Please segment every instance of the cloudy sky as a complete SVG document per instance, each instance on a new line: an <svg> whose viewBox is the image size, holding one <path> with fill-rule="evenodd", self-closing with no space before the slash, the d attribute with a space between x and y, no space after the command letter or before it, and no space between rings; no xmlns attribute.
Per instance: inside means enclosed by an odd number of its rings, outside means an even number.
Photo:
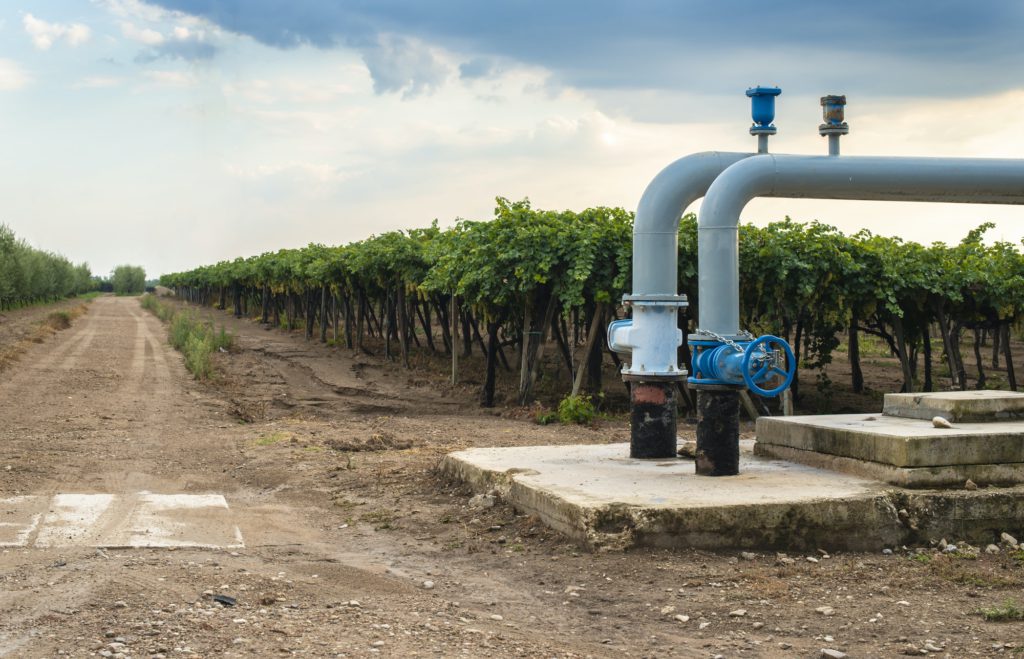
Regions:
<svg viewBox="0 0 1024 659"><path fill-rule="evenodd" d="M314 242L343 243L392 229L490 216L494 196L529 197L538 207L579 209L595 205L635 206L647 182L668 162L697 150L750 150L748 85L780 84L773 152L824 153L818 97L829 92L848 94L846 154L1024 157L1020 110L1024 105L1024 3L1006 1L871 0L834 7L792 0L769 3L740 0L162 0L4 0L0 8L0 220L34 244L90 263L99 274L122 262L142 264L152 276L223 259ZM993 239L1024 239L1024 208L782 200L757 200L746 209L745 219L761 223L788 215L924 241L955 241L982 220L997 221Z"/></svg>

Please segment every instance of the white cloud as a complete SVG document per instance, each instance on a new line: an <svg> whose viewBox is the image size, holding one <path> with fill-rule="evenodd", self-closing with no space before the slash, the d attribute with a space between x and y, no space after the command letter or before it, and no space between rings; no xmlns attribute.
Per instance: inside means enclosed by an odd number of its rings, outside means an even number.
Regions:
<svg viewBox="0 0 1024 659"><path fill-rule="evenodd" d="M248 166L227 164L224 170L231 176L242 180L257 181L274 177L283 177L297 182L336 183L351 179L357 173L344 171L335 166L324 163L290 162L281 164Z"/></svg>
<svg viewBox="0 0 1024 659"><path fill-rule="evenodd" d="M408 99L435 91L453 74L455 67L439 50L417 40L393 35L380 35L376 44L362 49L363 59L373 79L375 92L382 94L389 92L402 92L404 98Z"/></svg>
<svg viewBox="0 0 1024 659"><path fill-rule="evenodd" d="M122 18L152 22L157 22L180 16L180 12L174 12L136 0L94 0L95 3L105 8L113 14Z"/></svg>
<svg viewBox="0 0 1024 659"><path fill-rule="evenodd" d="M28 84L31 80L30 76L14 61L7 59L0 59L0 91L8 91L20 89Z"/></svg>
<svg viewBox="0 0 1024 659"><path fill-rule="evenodd" d="M160 86L183 87L188 87L197 84L198 80L195 75L188 73L176 71L162 70L145 71L145 77L152 83Z"/></svg>
<svg viewBox="0 0 1024 659"><path fill-rule="evenodd" d="M128 21L123 21L120 25L122 33L126 38L148 45L158 45L164 42L165 38L161 33L149 28L141 28Z"/></svg>
<svg viewBox="0 0 1024 659"><path fill-rule="evenodd" d="M91 35L90 27L80 23L67 24L57 23L51 23L27 13L23 18L23 24L35 47L40 50L47 50L55 43L61 40L66 41L70 46L75 47L88 41Z"/></svg>
<svg viewBox="0 0 1024 659"><path fill-rule="evenodd" d="M72 85L72 89L86 89L109 88L118 86L123 82L121 78L102 76L89 76L79 80Z"/></svg>

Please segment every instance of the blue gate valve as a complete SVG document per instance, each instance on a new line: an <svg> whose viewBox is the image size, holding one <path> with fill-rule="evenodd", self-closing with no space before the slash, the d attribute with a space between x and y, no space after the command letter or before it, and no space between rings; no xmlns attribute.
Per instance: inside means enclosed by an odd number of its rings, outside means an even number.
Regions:
<svg viewBox="0 0 1024 659"><path fill-rule="evenodd" d="M690 384L711 385L746 386L750 391L764 397L776 397L790 386L795 375L796 361L791 348L785 340L771 335L766 335L752 341L734 341L728 344L718 340L691 338L690 345L694 347L693 366L694 373L689 379ZM773 387L767 386L781 376L782 381Z"/></svg>

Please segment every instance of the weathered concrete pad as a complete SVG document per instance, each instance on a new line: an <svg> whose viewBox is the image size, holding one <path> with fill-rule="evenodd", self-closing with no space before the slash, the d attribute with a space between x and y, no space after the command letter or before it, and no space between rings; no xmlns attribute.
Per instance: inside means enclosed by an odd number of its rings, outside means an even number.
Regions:
<svg viewBox="0 0 1024 659"><path fill-rule="evenodd" d="M988 390L964 391L896 394L885 394L883 405L883 414L897 417L930 420L936 416L940 416L954 423L969 422L994 422L1018 419L1024 419L1024 393Z"/></svg>
<svg viewBox="0 0 1024 659"><path fill-rule="evenodd" d="M758 443L775 445L880 463L897 467L930 467L952 465L983 465L1024 463L1024 422L961 423L952 428L935 428L930 421L866 414L845 414L783 417L760 417L756 426Z"/></svg>
<svg viewBox="0 0 1024 659"><path fill-rule="evenodd" d="M837 546L836 536L846 537L842 544L865 549L895 542L901 536L896 511L884 498L881 484L794 464L756 458L750 452L749 442L745 442L740 476L716 478L697 476L692 461L677 459L648 461L628 459L628 444L573 446L547 446L473 449L449 454L442 463L443 472L481 492L497 489L501 497L520 510L536 515L550 526L590 548L618 548L634 545L713 548L750 547ZM868 537L861 532L870 527Z"/></svg>
<svg viewBox="0 0 1024 659"><path fill-rule="evenodd" d="M691 460L630 460L627 445L546 446L472 449L449 454L442 462L442 472L478 492L494 491L518 510L538 516L541 520L589 549L613 549L640 546L713 549L746 548L869 550L948 537L983 543L995 541L1003 531L1019 534L1024 527L1024 487L983 489L972 492L924 492L892 488L882 483L787 462L759 458L751 454L751 442L743 442L740 476L714 478L695 475Z"/></svg>

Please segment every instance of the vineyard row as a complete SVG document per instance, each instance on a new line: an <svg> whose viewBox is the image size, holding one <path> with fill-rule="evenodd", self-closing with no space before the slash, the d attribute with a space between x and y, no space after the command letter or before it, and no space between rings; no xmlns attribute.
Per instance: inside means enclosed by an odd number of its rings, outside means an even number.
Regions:
<svg viewBox="0 0 1024 659"><path fill-rule="evenodd" d="M519 370L519 403L529 402L547 344L551 344L574 377L573 392L583 387L592 393L600 393L605 323L622 313L617 301L630 289L633 214L617 208L592 208L578 213L534 210L528 201L514 202L499 198L492 221L461 221L449 229L430 228L390 232L336 248L317 244L228 261L162 277L161 282L192 303L215 306L288 328L304 326L306 337L328 341L328 329L351 350L365 350L364 340L372 335L384 343L385 355L408 366L411 347L466 356L477 347L486 357L480 403L493 406L496 368ZM864 390L858 345L863 332L880 337L900 363L906 391L933 390L932 353L939 349L954 387L968 387L961 343L965 332L975 332L975 350L989 336L1005 360L1010 386L1016 390L1009 337L1024 308L1024 258L1018 245L1002 242L986 245L982 236L992 226L984 223L953 247L938 243L928 246L864 232L846 235L823 223L796 223L788 219L762 227L746 224L740 228L741 316L747 330L787 337L803 367L825 369L842 337L847 337L854 392ZM679 228L679 291L689 296L690 308L680 313L680 326L693 330L698 307L696 218L687 214ZM985 385L979 356L977 386ZM690 365L685 344L680 351L681 362ZM573 360L582 345L583 357Z"/></svg>

